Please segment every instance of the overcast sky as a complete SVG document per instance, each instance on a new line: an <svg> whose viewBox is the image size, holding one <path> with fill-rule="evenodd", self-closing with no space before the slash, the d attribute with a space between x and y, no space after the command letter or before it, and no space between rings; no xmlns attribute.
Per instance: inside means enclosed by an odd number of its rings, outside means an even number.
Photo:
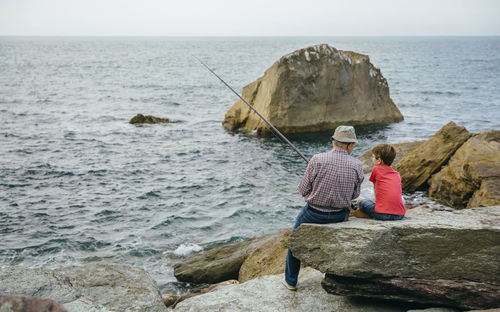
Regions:
<svg viewBox="0 0 500 312"><path fill-rule="evenodd" d="M311 0L124 0L0 0L0 35L54 35L71 36L78 35L101 36L352 36L401 35L405 36L424 35L500 35L500 0Z"/></svg>

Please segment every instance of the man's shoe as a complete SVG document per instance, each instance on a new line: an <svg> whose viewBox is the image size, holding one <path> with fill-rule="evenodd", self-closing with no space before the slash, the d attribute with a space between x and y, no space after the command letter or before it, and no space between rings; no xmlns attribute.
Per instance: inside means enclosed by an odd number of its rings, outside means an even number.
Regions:
<svg viewBox="0 0 500 312"><path fill-rule="evenodd" d="M292 291L296 291L297 289L297 287L296 286L292 286L290 285L285 281L282 282L282 283L288 290Z"/></svg>

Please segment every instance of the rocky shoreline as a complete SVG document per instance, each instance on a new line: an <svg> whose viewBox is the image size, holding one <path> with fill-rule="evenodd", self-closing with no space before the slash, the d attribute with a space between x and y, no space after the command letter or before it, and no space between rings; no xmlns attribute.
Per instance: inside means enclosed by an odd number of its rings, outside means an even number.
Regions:
<svg viewBox="0 0 500 312"><path fill-rule="evenodd" d="M444 202L459 203L454 207L462 210L437 211L425 205L409 209L403 221L384 222L352 216L349 222L326 225L303 224L292 235L290 229L284 229L256 238L249 238L241 242L212 246L199 253L190 255L174 266L174 275L180 281L198 284L213 284L200 292L181 295L161 294L157 284L144 269L110 263L98 263L54 269L14 267L0 268L0 311L82 311L164 311L174 308L180 311L413 311L426 308L439 307L429 311L463 311L500 308L500 189L494 187L500 180L500 131L492 130L477 134L468 133L466 129L450 122L427 141L397 144L398 156L395 166L401 174L405 189L410 191L424 187L429 189L430 194ZM288 246L307 267L299 280L298 292L291 292L282 286L285 257ZM365 162L365 171L369 172L369 152L359 157Z"/></svg>
<svg viewBox="0 0 500 312"><path fill-rule="evenodd" d="M53 300L57 309L47 311L151 311L165 311L172 309L182 311L416 311L434 307L439 309L426 311L462 311L498 308L500 300L500 252L498 243L500 239L500 206L451 211L434 211L425 205L411 210L403 221L384 222L353 217L349 222L326 225L305 224L289 237L286 243L307 266L299 277L298 292L291 292L282 286L284 258L280 251L287 249L284 242L290 234L290 230L282 230L257 238L248 239L242 242L216 246L188 257L175 269L183 273L183 280L195 279L199 282L215 281L222 278L224 270L234 271L234 267L238 267L241 280L219 283L196 294L182 296L162 295L156 283L145 270L124 265L99 263L55 269L12 267L0 269L0 303L8 299L20 301L19 296L27 298L36 297ZM25 309L6 309L3 303L1 311L30 311ZM196 272L203 272L204 279L200 279ZM189 268L192 273L191 277L185 274ZM240 254L232 258L225 255Z"/></svg>

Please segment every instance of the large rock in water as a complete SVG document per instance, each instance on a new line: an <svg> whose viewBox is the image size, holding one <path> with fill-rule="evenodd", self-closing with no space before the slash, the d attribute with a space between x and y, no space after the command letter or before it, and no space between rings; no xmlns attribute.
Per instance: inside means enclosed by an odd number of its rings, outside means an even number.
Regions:
<svg viewBox="0 0 500 312"><path fill-rule="evenodd" d="M403 116L389 96L389 88L386 80L378 69L371 64L368 56L352 52L338 50L325 44L321 44L298 50L282 57L265 71L264 75L243 88L242 95L247 101L279 130L286 133L318 131L330 131L340 124L360 125L396 122L403 120ZM226 114L222 125L228 130L241 129L247 131L257 130L267 132L270 128L242 100L238 100Z"/></svg>
<svg viewBox="0 0 500 312"><path fill-rule="evenodd" d="M459 208L500 205L500 131L495 130L491 130L473 136L458 149L446 166L433 176L429 182L429 196L436 198L451 206Z"/></svg>
<svg viewBox="0 0 500 312"><path fill-rule="evenodd" d="M432 137L427 141L420 145L400 160L398 164L393 168L400 173L403 190L409 192L415 191L427 182L428 179L444 165L463 143L467 141L471 135L463 126L457 126L454 122L450 122L444 126Z"/></svg>
<svg viewBox="0 0 500 312"><path fill-rule="evenodd" d="M462 309L484 309L500 307L500 207L475 208L450 212L438 211L409 215L400 221L382 221L354 218L348 222L325 225L311 224L303 224L290 236L289 245L294 255L306 264L328 274L322 284L327 292L337 295L395 300L425 304L450 306Z"/></svg>

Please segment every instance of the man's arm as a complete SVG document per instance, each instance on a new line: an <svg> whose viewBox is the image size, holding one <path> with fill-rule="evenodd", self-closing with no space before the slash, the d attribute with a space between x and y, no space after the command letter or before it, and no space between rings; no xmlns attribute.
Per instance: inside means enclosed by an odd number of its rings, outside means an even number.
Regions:
<svg viewBox="0 0 500 312"><path fill-rule="evenodd" d="M314 163L312 158L308 164L308 165L304 175L298 187L298 189L300 193L303 197L305 197L311 193L312 189L312 183L314 179L315 175L315 168Z"/></svg>
<svg viewBox="0 0 500 312"><path fill-rule="evenodd" d="M357 176L358 180L355 184L353 195L352 199L358 198L360 194L360 191L361 185L364 179L364 173L361 165L360 167L356 169Z"/></svg>

